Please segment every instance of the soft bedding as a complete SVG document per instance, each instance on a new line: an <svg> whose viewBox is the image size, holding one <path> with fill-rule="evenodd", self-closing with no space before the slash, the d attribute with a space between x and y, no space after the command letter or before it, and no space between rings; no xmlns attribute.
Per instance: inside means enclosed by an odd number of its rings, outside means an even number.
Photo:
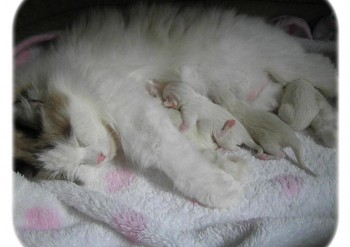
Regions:
<svg viewBox="0 0 350 247"><path fill-rule="evenodd" d="M316 144L307 133L299 134L306 156L306 163L319 174L315 179L290 164L289 160L273 161L261 161L254 158L245 150L240 151L248 159L252 169L251 177L244 185L245 196L235 205L225 210L206 208L174 191L171 181L163 174L155 170L136 171L128 167L108 167L90 170L91 181L83 186L64 181L31 182L18 174L14 174L14 223L19 239L27 246L132 246L136 245L151 246L322 246L330 240L335 229L336 219L336 151Z"/></svg>

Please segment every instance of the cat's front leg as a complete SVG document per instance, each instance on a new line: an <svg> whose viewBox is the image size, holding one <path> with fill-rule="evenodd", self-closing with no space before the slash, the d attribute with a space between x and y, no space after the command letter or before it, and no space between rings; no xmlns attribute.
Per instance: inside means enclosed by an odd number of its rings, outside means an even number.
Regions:
<svg viewBox="0 0 350 247"><path fill-rule="evenodd" d="M195 199L204 205L219 208L224 208L233 205L240 197L242 193L242 188L240 183L227 173L220 169L214 164L203 156L198 149L191 144L167 119L163 119L161 127L156 127L154 122L156 118L149 118L152 122L146 122L143 118L142 129L134 126L132 134L137 136L137 143L128 141L132 139L123 139L124 143L124 149L128 157L145 167L154 166L163 171L173 182L176 188L187 197ZM147 129L147 132L142 131Z"/></svg>
<svg viewBox="0 0 350 247"><path fill-rule="evenodd" d="M210 168L208 167L203 168L203 170L198 172L192 172L188 175L173 181L178 189L189 197L195 199L201 203L201 204L216 208L226 208L231 206L238 202L242 195L243 191L241 184L229 174L222 170L215 167L215 165Z"/></svg>
<svg viewBox="0 0 350 247"><path fill-rule="evenodd" d="M199 153L196 152L191 155L184 159L184 157L178 158L174 163L168 161L166 165L159 167L162 170L173 180L175 187L189 198L195 199L202 204L210 207L219 208L226 208L231 206L238 202L242 195L243 191L241 184L238 180L228 173L221 169L220 164L212 163L212 161L207 159Z"/></svg>
<svg viewBox="0 0 350 247"><path fill-rule="evenodd" d="M207 159L196 149L191 148L185 144L171 147L172 152L168 155L158 157L156 164L155 164L157 168L165 172L173 182L176 188L187 197L194 199L206 206L217 208L225 208L233 205L238 202L241 197L243 192L241 183L233 176L221 169L219 165Z"/></svg>
<svg viewBox="0 0 350 247"><path fill-rule="evenodd" d="M39 154L39 159L43 164L44 170L49 171L46 173L50 174L51 179L61 176L66 177L64 178L73 182L76 178L76 172L79 166L81 165L85 155L85 152L83 148L75 148L70 145L58 144L51 149Z"/></svg>
<svg viewBox="0 0 350 247"><path fill-rule="evenodd" d="M128 112L128 114L119 115L117 111L115 116L118 123L118 129L120 133L121 142L121 146L127 159L134 164L144 168L154 167L163 171L173 182L175 187L188 198L192 198L203 204L211 207L222 208L231 206L240 198L242 191L240 183L227 173L218 168L204 157L200 152L173 124L166 109L145 97L143 104L140 104L136 96L132 99L128 98L128 104L124 105L123 112Z"/></svg>

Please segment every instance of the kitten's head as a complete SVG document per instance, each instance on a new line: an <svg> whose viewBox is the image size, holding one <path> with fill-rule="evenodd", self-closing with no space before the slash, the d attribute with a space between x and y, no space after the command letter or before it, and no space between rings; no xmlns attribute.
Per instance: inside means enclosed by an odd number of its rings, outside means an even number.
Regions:
<svg viewBox="0 0 350 247"><path fill-rule="evenodd" d="M14 99L15 145L15 170L25 172L30 168L33 176L40 178L50 178L74 180L78 178L76 172L79 166L84 165L100 166L113 159L116 154L118 136L111 123L107 121L93 102L72 93L40 85L30 84L16 89Z"/></svg>
<svg viewBox="0 0 350 247"><path fill-rule="evenodd" d="M164 89L163 93L164 103L165 106L177 109L181 108L182 105L192 101L197 97L201 97L185 82L170 82L172 83L168 83Z"/></svg>

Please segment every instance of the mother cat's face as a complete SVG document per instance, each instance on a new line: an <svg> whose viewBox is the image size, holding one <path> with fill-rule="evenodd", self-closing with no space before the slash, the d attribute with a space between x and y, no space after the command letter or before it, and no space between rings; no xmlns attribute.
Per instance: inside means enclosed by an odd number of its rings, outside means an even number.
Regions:
<svg viewBox="0 0 350 247"><path fill-rule="evenodd" d="M14 106L15 134L15 165L18 165L36 168L37 177L52 178L59 178L71 180L75 180L77 168L81 165L86 165L99 166L113 159L116 154L117 148L117 138L116 131L106 121L93 103L82 97L55 89L41 89L33 85L28 85L16 90Z"/></svg>

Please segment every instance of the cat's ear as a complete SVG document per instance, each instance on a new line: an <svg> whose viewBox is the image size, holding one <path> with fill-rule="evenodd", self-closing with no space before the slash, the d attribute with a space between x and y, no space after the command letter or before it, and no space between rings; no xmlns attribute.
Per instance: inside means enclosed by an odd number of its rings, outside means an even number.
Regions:
<svg viewBox="0 0 350 247"><path fill-rule="evenodd" d="M44 104L40 98L38 93L31 89L24 89L17 92L15 96L14 103L14 119L16 128L20 128L25 132L30 132L27 134L40 134L42 127L42 111Z"/></svg>
<svg viewBox="0 0 350 247"><path fill-rule="evenodd" d="M70 120L67 109L69 104L68 99L65 95L57 91L49 92L47 90L30 87L20 91L16 94L15 101L14 113L16 128L20 128L29 134L32 132L39 134L45 132L45 135L50 135L50 137L63 138L70 136L71 130Z"/></svg>

